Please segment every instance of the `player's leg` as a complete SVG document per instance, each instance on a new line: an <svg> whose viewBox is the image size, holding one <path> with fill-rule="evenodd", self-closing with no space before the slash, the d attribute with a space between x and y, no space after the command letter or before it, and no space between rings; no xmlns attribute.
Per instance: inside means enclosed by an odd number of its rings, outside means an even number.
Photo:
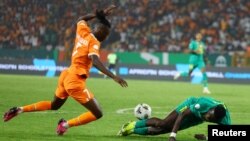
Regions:
<svg viewBox="0 0 250 141"><path fill-rule="evenodd" d="M143 121L143 120L136 122L135 127L133 130L134 135L135 134L144 135L157 135L170 132L172 128L174 122L176 118L176 116L174 116L174 113L172 113L164 119L160 119L155 117Z"/></svg>
<svg viewBox="0 0 250 141"><path fill-rule="evenodd" d="M118 135L126 136L131 134L148 135L156 135L170 132L173 126L178 115L179 114L175 111L173 111L164 119L160 119L155 117L143 120L136 121L132 121L127 123L123 125L122 129L118 132Z"/></svg>
<svg viewBox="0 0 250 141"><path fill-rule="evenodd" d="M14 117L20 114L20 113L29 112L41 111L50 110L57 110L63 105L66 100L67 99L61 99L55 96L54 100L52 101L43 101L37 102L32 104L19 107L14 107L10 109L5 113L3 118L5 122L8 121Z"/></svg>
<svg viewBox="0 0 250 141"><path fill-rule="evenodd" d="M96 120L102 117L102 112L100 107L96 99L92 98L87 102L83 102L78 100L80 99L75 99L79 102L85 107L89 110L89 111L82 114L76 117L66 121L67 120L61 119L59 120L57 128L57 134L59 135L63 135L67 130L67 129L71 127L83 125Z"/></svg>
<svg viewBox="0 0 250 141"><path fill-rule="evenodd" d="M32 112L37 111L52 110L57 110L64 104L67 99L68 98L62 99L56 96L55 95L53 101L42 101L28 105L21 107L19 108L23 111L21 112Z"/></svg>
<svg viewBox="0 0 250 141"><path fill-rule="evenodd" d="M117 135L120 136L127 136L131 134L146 135L158 135L166 133L168 133L168 131L162 128L152 127L144 127L140 128L134 128L133 130L129 130L125 131L124 130L120 130Z"/></svg>
<svg viewBox="0 0 250 141"><path fill-rule="evenodd" d="M189 68L188 76L192 76L191 75L193 72L196 67L197 69L197 65L190 65Z"/></svg>
<svg viewBox="0 0 250 141"><path fill-rule="evenodd" d="M85 108L86 107L89 111L82 114L76 117L66 121L65 119L60 119L58 123L57 130L57 134L59 135L63 135L67 130L67 129L71 127L83 125L96 120L102 117L102 112L100 107L96 100L96 99L92 98L89 102L82 104Z"/></svg>
<svg viewBox="0 0 250 141"><path fill-rule="evenodd" d="M93 98L86 103L80 103L85 107L89 110L89 111L82 114L77 117L71 119L67 121L68 125L67 127L71 127L76 126L83 125L96 120L102 117L103 116L102 111L96 99L94 98Z"/></svg>
<svg viewBox="0 0 250 141"><path fill-rule="evenodd" d="M10 109L4 114L3 118L5 122L8 121L14 117L21 113L28 112L42 111L47 110L58 110L64 103L67 99L67 94L63 87L64 86L61 86L63 80L66 73L64 72L62 72L59 78L58 85L56 93L56 96L55 96L53 101L41 101L31 104L23 106L18 107L14 107Z"/></svg>
<svg viewBox="0 0 250 141"><path fill-rule="evenodd" d="M148 120L147 119L146 126L149 126L163 129L165 130L156 130L152 128L152 129L151 131L149 127L148 134L152 135L157 134L161 134L162 132L167 133L171 131L178 116L178 114L175 110L173 111L165 118L164 119L152 118Z"/></svg>
<svg viewBox="0 0 250 141"><path fill-rule="evenodd" d="M189 70L188 71L178 72L174 75L174 80L176 80L181 77L186 77L190 76L192 72L195 68L196 66L193 64L189 64Z"/></svg>
<svg viewBox="0 0 250 141"><path fill-rule="evenodd" d="M208 88L208 80L205 66L204 62L201 62L199 65L199 67L202 73L202 79L203 89L203 93L210 94L211 93Z"/></svg>
<svg viewBox="0 0 250 141"><path fill-rule="evenodd" d="M67 120L62 119L59 121L57 129L57 134L59 135L63 135L66 130L71 127L87 124L88 123L96 120L102 117L102 112L100 107L96 100L95 101L94 96L85 86L86 77L84 78L81 76L73 74L72 74L66 78L65 81L65 87L68 94L78 102L89 110L89 111L82 114L76 117L66 121Z"/></svg>

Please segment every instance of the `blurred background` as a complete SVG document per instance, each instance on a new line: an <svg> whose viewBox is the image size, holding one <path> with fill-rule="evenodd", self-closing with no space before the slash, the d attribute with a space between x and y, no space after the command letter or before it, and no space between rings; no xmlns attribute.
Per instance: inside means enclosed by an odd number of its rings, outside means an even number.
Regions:
<svg viewBox="0 0 250 141"><path fill-rule="evenodd" d="M108 17L112 24L111 34L107 40L102 43L101 58L105 64L107 61L107 54L113 50L118 56L120 64L132 64L175 65L178 63L188 63L187 55L188 44L193 38L195 33L200 32L204 35L203 41L206 43L209 57L208 67L222 67L249 68L250 64L250 0L141 0L42 0L0 0L0 8L1 18L0 27L0 59L2 63L10 60L14 60L51 59L58 63L66 63L70 62L71 51L73 47L75 32L72 26L79 16L95 11L95 9L104 8L114 3L118 7L112 16Z"/></svg>

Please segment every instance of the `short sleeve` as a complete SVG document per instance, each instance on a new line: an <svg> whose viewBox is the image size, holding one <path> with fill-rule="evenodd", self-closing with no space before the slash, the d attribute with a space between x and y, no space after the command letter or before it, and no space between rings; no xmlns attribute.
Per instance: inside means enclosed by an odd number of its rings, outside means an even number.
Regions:
<svg viewBox="0 0 250 141"><path fill-rule="evenodd" d="M93 55L97 55L99 58L100 54L99 56L100 44L100 42L93 37L90 41L89 45L88 56Z"/></svg>
<svg viewBox="0 0 250 141"><path fill-rule="evenodd" d="M82 20L78 22L77 25L77 34L81 35L82 36L84 35L82 34L88 33L92 32L91 31L87 24L87 22L83 20Z"/></svg>

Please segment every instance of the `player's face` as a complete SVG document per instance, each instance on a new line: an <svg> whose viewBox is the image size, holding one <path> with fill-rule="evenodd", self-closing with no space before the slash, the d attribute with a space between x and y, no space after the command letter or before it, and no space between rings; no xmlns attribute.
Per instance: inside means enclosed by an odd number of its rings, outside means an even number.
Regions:
<svg viewBox="0 0 250 141"><path fill-rule="evenodd" d="M96 27L95 25L94 31L95 32L93 32L96 38L101 42L105 40L109 34L109 28L103 25L97 25Z"/></svg>
<svg viewBox="0 0 250 141"><path fill-rule="evenodd" d="M208 111L204 116L205 121L211 122L215 122L216 120L214 114L214 109L212 109Z"/></svg>
<svg viewBox="0 0 250 141"><path fill-rule="evenodd" d="M202 39L202 35L199 33L197 34L196 35L196 40L200 41Z"/></svg>

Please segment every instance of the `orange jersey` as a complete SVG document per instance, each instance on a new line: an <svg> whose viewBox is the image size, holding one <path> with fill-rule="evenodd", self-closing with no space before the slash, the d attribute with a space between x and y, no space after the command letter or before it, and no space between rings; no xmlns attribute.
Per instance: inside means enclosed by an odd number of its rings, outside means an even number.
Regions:
<svg viewBox="0 0 250 141"><path fill-rule="evenodd" d="M83 20L82 20L77 23L77 28L75 42L74 48L72 53L71 64L69 68L69 72L72 73L80 75L86 74L85 75L89 76L89 71L92 66L92 60L88 57L93 54L99 56L100 43L91 32L91 30L88 26L86 22Z"/></svg>

